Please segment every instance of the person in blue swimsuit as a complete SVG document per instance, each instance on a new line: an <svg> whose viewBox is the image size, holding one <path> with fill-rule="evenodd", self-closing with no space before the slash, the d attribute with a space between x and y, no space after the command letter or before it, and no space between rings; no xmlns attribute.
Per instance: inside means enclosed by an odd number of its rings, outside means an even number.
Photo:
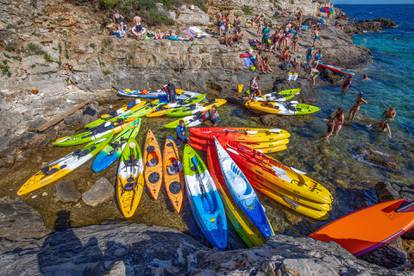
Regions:
<svg viewBox="0 0 414 276"><path fill-rule="evenodd" d="M186 129L185 122L182 120L180 120L178 125L175 130L176 132L177 137L176 140L178 146L180 146L187 143L188 141L188 139L186 135Z"/></svg>

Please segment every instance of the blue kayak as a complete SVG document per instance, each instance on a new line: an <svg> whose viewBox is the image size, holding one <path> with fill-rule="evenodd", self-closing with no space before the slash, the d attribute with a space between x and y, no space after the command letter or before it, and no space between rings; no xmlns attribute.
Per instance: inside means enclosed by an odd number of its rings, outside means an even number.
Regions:
<svg viewBox="0 0 414 276"><path fill-rule="evenodd" d="M219 164L227 186L232 196L234 201L247 217L257 228L261 232L265 239L268 239L274 235L273 229L270 225L263 206L260 202L253 188L243 173L225 150L218 140L214 138L218 159Z"/></svg>
<svg viewBox="0 0 414 276"><path fill-rule="evenodd" d="M124 90L118 90L118 95L122 96L138 98L149 99L154 99L167 98L167 93L161 90L150 91L138 90L132 90L126 89Z"/></svg>
<svg viewBox="0 0 414 276"><path fill-rule="evenodd" d="M136 128L140 128L142 120L138 119L133 122L120 133L116 136L112 142L108 144L101 150L92 163L91 168L93 172L98 173L106 169L110 166L121 157L122 152L131 134Z"/></svg>
<svg viewBox="0 0 414 276"><path fill-rule="evenodd" d="M212 178L206 166L200 157L189 145L185 145L183 156L183 166L187 193L191 209L194 217L199 227L206 238L213 246L223 251L227 247L228 239L228 227L224 207L218 191Z"/></svg>

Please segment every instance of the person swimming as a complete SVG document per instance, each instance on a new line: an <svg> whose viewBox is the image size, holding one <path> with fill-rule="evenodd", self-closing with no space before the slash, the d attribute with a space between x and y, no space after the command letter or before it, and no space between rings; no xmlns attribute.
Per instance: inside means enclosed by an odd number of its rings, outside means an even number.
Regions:
<svg viewBox="0 0 414 276"><path fill-rule="evenodd" d="M352 108L350 109L348 118L351 123L354 119L357 113L360 109L362 105L367 104L369 103L363 98L363 94L361 92L357 97L356 101Z"/></svg>
<svg viewBox="0 0 414 276"><path fill-rule="evenodd" d="M366 81L364 80L369 80L369 78L367 74L366 73L363 75L363 80Z"/></svg>

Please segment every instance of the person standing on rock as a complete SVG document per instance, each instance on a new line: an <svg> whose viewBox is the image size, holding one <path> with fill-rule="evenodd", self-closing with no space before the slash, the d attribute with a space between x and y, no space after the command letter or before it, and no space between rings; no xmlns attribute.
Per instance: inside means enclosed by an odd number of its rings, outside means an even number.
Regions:
<svg viewBox="0 0 414 276"><path fill-rule="evenodd" d="M361 93L360 93L357 98L355 103L351 109L350 108L349 114L349 118L348 116L349 121L353 121L357 113L360 109L362 105L367 104L369 103L363 98L363 94Z"/></svg>
<svg viewBox="0 0 414 276"><path fill-rule="evenodd" d="M386 131L388 134L389 138L392 138L392 131L389 123L394 120L397 114L397 113L395 109L396 108L390 107L383 113L383 118L380 122L379 125L379 129L384 132Z"/></svg>
<svg viewBox="0 0 414 276"><path fill-rule="evenodd" d="M350 76L346 78L342 86L342 90L344 93L348 92L352 83L352 76Z"/></svg>
<svg viewBox="0 0 414 276"><path fill-rule="evenodd" d="M336 113L334 113L329 116L327 120L327 131L323 138L328 141L333 134L335 126L335 117Z"/></svg>
<svg viewBox="0 0 414 276"><path fill-rule="evenodd" d="M176 101L176 89L175 85L169 82L168 83L166 87L166 89L168 100L168 102L173 103L177 102Z"/></svg>
<svg viewBox="0 0 414 276"><path fill-rule="evenodd" d="M315 26L313 30L313 41L312 46L313 48L318 40L319 44L321 43L320 32L320 30L318 26Z"/></svg>
<svg viewBox="0 0 414 276"><path fill-rule="evenodd" d="M345 121L345 114L343 109L342 108L338 108L338 110L336 112L335 118L334 135L337 136L342 129L343 126Z"/></svg>

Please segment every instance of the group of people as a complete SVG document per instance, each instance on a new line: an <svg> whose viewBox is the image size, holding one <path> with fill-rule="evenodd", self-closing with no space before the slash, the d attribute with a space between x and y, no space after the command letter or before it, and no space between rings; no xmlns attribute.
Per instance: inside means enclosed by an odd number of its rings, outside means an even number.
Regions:
<svg viewBox="0 0 414 276"><path fill-rule="evenodd" d="M146 28L143 27L141 17L137 15L133 19L132 23L132 27L129 28L128 24L124 16L117 10L116 9L113 15L113 22L115 26L113 33L116 37L121 38L126 36L129 30L131 35L139 39L143 39L147 32Z"/></svg>
<svg viewBox="0 0 414 276"><path fill-rule="evenodd" d="M225 15L220 12L218 12L215 19L216 21L216 31L219 36L219 42L227 46L231 46L236 43L239 43L243 37L243 33L241 29L242 20L240 15L234 15L230 13L225 14Z"/></svg>
<svg viewBox="0 0 414 276"><path fill-rule="evenodd" d="M335 112L328 117L327 122L327 131L324 137L327 141L333 136L338 135L342 128L345 122L345 112L342 108L338 108ZM382 118L376 127L383 132L387 132L389 138L392 138L392 131L390 126L390 122L394 120L397 114L396 109L392 107L388 107L383 113ZM348 121L352 123L356 116L356 115L360 110L363 105L368 104L368 101L363 97L363 93L359 93L354 104L349 111L348 116ZM368 78L365 74L363 79Z"/></svg>

